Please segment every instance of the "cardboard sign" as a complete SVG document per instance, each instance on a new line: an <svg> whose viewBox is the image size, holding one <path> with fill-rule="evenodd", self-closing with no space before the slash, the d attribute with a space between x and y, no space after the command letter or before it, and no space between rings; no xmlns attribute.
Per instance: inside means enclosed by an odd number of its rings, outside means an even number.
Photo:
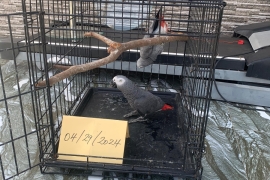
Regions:
<svg viewBox="0 0 270 180"><path fill-rule="evenodd" d="M65 160L83 161L87 161L87 157L71 156L72 155L84 155L89 156L110 157L108 158L101 158L89 157L88 160L90 162L94 162L111 163L122 164L122 159L108 159L111 158L123 158L124 153L125 141L127 137L129 137L128 125L127 121L114 120L108 119L91 118L72 116L63 116L59 147L58 149L58 153L67 154L71 154L70 156L64 155L59 155L58 159Z"/></svg>

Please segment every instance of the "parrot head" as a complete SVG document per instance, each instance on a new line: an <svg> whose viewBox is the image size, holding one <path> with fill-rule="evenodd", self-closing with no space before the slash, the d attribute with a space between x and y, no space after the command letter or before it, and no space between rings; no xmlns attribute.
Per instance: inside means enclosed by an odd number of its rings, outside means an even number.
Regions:
<svg viewBox="0 0 270 180"><path fill-rule="evenodd" d="M167 34L168 30L168 26L165 20L164 21L164 17L162 13L162 6L161 6L158 12L155 17L156 18L154 22L152 33L157 34L159 34L159 30L160 31L160 35L161 34Z"/></svg>
<svg viewBox="0 0 270 180"><path fill-rule="evenodd" d="M128 80L125 76L121 75L118 75L116 76L112 79L110 83L113 88L118 88L122 86L123 86L124 83Z"/></svg>

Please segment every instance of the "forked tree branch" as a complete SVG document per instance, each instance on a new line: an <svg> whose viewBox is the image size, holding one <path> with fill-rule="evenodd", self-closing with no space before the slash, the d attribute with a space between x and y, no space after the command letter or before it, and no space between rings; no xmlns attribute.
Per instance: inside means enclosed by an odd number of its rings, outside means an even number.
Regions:
<svg viewBox="0 0 270 180"><path fill-rule="evenodd" d="M136 48L144 46L155 45L176 41L187 41L188 39L187 35L180 33L179 32L177 36L164 36L134 40L124 43L119 43L111 40L97 33L93 32L88 32L83 35L86 37L93 37L98 39L102 41L108 45L109 46L108 51L109 55L108 56L93 62L88 63L79 65L69 66L54 65L55 68L63 69L64 71L49 78L49 85L51 86L60 81L71 76L79 73L88 71L99 67L105 65L114 61L125 51L134 48ZM42 87L46 86L46 82L45 80L43 81L39 81L36 85L36 87Z"/></svg>

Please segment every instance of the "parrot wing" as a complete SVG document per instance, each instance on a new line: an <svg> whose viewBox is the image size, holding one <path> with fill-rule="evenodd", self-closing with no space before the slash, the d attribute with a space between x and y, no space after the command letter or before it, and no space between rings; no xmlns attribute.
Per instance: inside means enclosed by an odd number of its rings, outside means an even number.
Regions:
<svg viewBox="0 0 270 180"><path fill-rule="evenodd" d="M155 61L156 60L158 55L160 55L163 51L163 44L161 44L153 46L152 50L151 59L153 59Z"/></svg>
<svg viewBox="0 0 270 180"><path fill-rule="evenodd" d="M162 53L163 49L163 44L158 44L160 45L148 46L144 46L140 48L140 56L141 58L146 60L150 58L152 60L150 61L155 61L158 55ZM149 38L149 35L147 35L143 38Z"/></svg>
<svg viewBox="0 0 270 180"><path fill-rule="evenodd" d="M138 98L134 100L134 107L139 113L144 115L149 114L150 114L159 110L163 107L164 103L160 98L154 95L147 91L144 91L144 94L142 95Z"/></svg>
<svg viewBox="0 0 270 180"><path fill-rule="evenodd" d="M140 48L140 57L144 59L148 59L153 53L154 46L144 46Z"/></svg>

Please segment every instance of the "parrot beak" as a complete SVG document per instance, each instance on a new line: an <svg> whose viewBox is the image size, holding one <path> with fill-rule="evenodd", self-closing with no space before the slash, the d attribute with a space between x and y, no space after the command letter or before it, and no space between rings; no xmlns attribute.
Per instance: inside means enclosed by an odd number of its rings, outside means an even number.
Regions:
<svg viewBox="0 0 270 180"><path fill-rule="evenodd" d="M110 86L114 88L118 88L117 87L116 83L112 80L110 82Z"/></svg>

